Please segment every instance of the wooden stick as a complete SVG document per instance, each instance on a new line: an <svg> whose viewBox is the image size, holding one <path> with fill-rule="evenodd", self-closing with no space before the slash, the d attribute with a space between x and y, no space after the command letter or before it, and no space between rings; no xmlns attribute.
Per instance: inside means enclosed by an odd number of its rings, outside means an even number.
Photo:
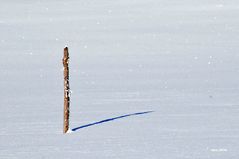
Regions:
<svg viewBox="0 0 239 159"><path fill-rule="evenodd" d="M69 122L70 106L70 95L69 78L69 65L68 67L69 61L69 54L68 49L66 46L64 49L64 56L62 62L63 60L64 72L64 122L63 133L67 133L67 132L69 128Z"/></svg>

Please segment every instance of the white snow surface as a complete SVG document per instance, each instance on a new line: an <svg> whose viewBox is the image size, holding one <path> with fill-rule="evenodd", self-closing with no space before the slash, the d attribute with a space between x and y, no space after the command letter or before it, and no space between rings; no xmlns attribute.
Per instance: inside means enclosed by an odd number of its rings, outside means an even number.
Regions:
<svg viewBox="0 0 239 159"><path fill-rule="evenodd" d="M76 158L89 159L238 159L239 155L239 37L239 0L117 0L70 0L66 1L48 0L21 0L1 1L0 10L0 48L1 52L0 65L0 114L0 159L71 159ZM67 44L69 48L70 56L70 86L74 93L71 97L70 127L74 129L84 126L69 134L63 134L63 80L62 63L63 49ZM133 114L147 111L155 111L147 114ZM111 118L116 120L106 121Z"/></svg>

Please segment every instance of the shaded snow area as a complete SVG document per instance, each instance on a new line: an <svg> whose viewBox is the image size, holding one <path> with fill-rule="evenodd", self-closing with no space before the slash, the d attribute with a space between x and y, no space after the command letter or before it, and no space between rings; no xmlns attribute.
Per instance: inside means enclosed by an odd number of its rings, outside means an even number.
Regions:
<svg viewBox="0 0 239 159"><path fill-rule="evenodd" d="M49 0L10 0L6 1L2 0L0 6L0 100L0 159L155 159L239 159L239 24L239 0L83 0L69 0L65 1ZM69 48L70 58L70 76L71 98L70 131L63 136L63 77L62 64L63 50L66 44Z"/></svg>

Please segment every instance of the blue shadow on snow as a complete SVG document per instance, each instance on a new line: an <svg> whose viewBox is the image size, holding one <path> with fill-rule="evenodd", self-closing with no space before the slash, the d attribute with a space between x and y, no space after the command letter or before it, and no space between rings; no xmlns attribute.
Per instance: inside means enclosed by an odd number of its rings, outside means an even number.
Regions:
<svg viewBox="0 0 239 159"><path fill-rule="evenodd" d="M92 123L88 124L78 127L72 129L72 131L76 131L80 129L81 129L95 125L101 124L107 122L108 122L119 119L128 117L133 116L146 114L154 112L155 111L144 111L146 112L141 112L129 114L116 117L107 119Z"/></svg>

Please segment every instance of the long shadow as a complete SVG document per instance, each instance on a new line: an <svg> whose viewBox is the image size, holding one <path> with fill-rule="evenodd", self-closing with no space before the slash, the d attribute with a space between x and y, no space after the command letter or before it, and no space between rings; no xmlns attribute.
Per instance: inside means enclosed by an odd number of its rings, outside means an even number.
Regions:
<svg viewBox="0 0 239 159"><path fill-rule="evenodd" d="M144 111L146 112L141 112L129 114L116 117L107 119L92 123L80 126L80 127L73 128L72 131L77 131L77 130L92 126L100 124L107 122L108 122L119 119L128 117L133 116L142 115L154 112L155 111Z"/></svg>

